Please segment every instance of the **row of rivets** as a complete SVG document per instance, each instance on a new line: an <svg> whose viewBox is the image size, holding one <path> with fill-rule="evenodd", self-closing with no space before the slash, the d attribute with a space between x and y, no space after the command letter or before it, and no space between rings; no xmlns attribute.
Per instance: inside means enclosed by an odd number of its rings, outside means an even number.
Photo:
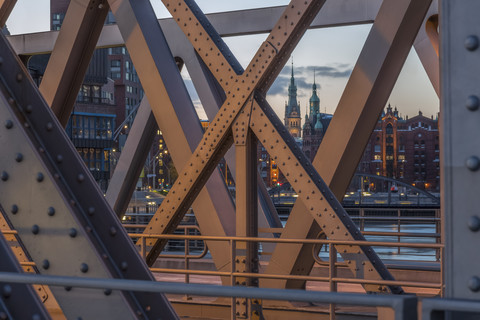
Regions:
<svg viewBox="0 0 480 320"><path fill-rule="evenodd" d="M480 42L478 37L475 35L469 35L465 40L464 44L465 48L469 51L476 51L479 47ZM466 101L466 108L471 111L475 111L479 109L480 105L480 99L475 95L470 95ZM476 156L469 156L465 162L465 166L471 171L477 171L480 167L480 159ZM468 228L473 232L477 232L480 228L480 218L477 216L471 216L467 223ZM468 287L472 292L476 292L480 291L480 278L476 276L472 276L468 282Z"/></svg>

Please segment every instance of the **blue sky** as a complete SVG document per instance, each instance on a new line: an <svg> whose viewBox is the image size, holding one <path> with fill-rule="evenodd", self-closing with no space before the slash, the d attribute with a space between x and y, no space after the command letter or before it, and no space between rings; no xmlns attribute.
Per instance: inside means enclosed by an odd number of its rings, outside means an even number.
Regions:
<svg viewBox="0 0 480 320"><path fill-rule="evenodd" d="M340 98L349 76L370 29L370 25L357 26L310 30L305 35L293 53L298 91L298 98L301 106L302 118L309 99L313 82L313 68L317 69L316 80L321 101L321 110L333 113ZM426 116L436 115L439 108L439 101L416 54L413 50L410 54L389 100L393 106L397 106L401 114L413 116L421 109ZM12 34L36 32L49 30L49 6L50 0L19 0L7 24ZM268 0L264 1L252 0L233 1L217 0L197 0L198 4L205 13L288 4L286 0ZM256 35L224 39L243 66L247 65L266 35ZM283 118L285 100L287 100L286 91L291 68L289 61L268 94L268 100L279 116ZM158 17L160 18L169 16L160 0L152 0L152 4ZM189 74L183 73L187 79ZM196 98L192 92L192 99Z"/></svg>

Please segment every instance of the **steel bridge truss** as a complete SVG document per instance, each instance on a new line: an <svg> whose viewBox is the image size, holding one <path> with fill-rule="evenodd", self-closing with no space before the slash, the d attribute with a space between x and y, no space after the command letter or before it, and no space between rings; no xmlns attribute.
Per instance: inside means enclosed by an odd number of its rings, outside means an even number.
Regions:
<svg viewBox="0 0 480 320"><path fill-rule="evenodd" d="M35 87L17 54L23 54L11 39L14 50L3 34L0 39L0 142L4 147L4 155L0 159L0 202L4 227L16 230L17 255L28 255L35 263L34 272L49 275L154 280L146 265L154 264L166 241L152 240L145 265L118 219L123 216L157 129L161 129L179 175L177 180L145 230L146 234L172 233L192 206L203 235L217 236L258 236L258 226L280 227L280 222L257 171L256 144L262 143L299 196L281 236L294 239L315 238L322 232L333 240L365 240L337 199L341 199L354 173L367 141L388 98L409 52L414 44L438 94L438 56L431 41L436 33L420 28L438 10L431 0L365 0L359 1L293 0L286 7L252 10L253 19L260 21L249 33L270 32L245 70L221 39L225 31L217 30L193 0L162 1L174 19L160 26L149 1L127 0L79 0L71 2L39 89ZM345 89L327 133L313 162L307 160L265 99L266 93L310 25L322 26L373 22L372 28ZM106 46L102 30L108 10L112 10L120 33L132 59L146 94L142 102L105 197L101 193L64 131L95 46ZM52 287L52 293L67 318L176 318L175 313L163 295L124 291ZM363 245L335 245L356 278L371 280L393 280L392 276L371 248ZM266 270L274 274L309 274L314 264L309 245L277 244ZM14 297L17 291L32 301L30 310L19 310L4 293L0 302L0 311L19 317L27 311L44 318L49 318L31 287L19 285L2 287ZM179 70L187 66L210 120L210 125L204 134ZM237 272L258 272L258 248L252 244L238 243L234 252ZM304 281L239 278L235 284L279 288L302 288ZM230 270L230 249L228 244L207 242L217 270ZM226 159L235 176L236 200L232 199L217 166L222 157ZM0 237L1 270L20 272L18 262L6 247L5 239ZM367 292L403 293L400 287L365 283ZM246 317L258 307L244 300L237 303L237 316ZM0 11L0 22L5 21L15 1L4 1ZM217 24L233 15L210 16ZM368 8L370 16L358 18L359 8ZM341 8L353 7L348 17L341 17ZM337 21L320 20L333 14Z"/></svg>

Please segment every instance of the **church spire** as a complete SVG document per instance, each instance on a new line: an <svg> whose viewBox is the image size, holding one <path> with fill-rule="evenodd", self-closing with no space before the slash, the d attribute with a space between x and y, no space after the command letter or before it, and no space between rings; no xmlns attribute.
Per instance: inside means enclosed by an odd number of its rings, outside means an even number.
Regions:
<svg viewBox="0 0 480 320"><path fill-rule="evenodd" d="M294 111L296 111L299 113L297 98L297 88L295 84L294 71L293 60L292 58L291 75L290 84L288 88L288 102L286 110L286 114L287 116Z"/></svg>
<svg viewBox="0 0 480 320"><path fill-rule="evenodd" d="M312 95L309 102L310 102L310 114L311 116L315 114L319 113L320 109L319 111L320 100L317 94L317 88L315 80L315 67L314 70L314 82L312 88Z"/></svg>

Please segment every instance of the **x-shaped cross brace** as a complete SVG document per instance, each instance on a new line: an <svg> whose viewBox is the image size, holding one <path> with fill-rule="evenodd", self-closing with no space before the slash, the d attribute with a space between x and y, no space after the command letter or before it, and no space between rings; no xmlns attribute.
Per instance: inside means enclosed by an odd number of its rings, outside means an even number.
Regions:
<svg viewBox="0 0 480 320"><path fill-rule="evenodd" d="M236 74L214 41L219 39L216 33L195 4L190 1L179 2L163 1L210 70L226 90L227 99L208 129L184 170L146 229L146 233L168 233L174 230L206 181L218 162L233 143L232 125L250 97L254 97L250 127L264 145L269 145L268 149L283 169L287 178L297 191L302 201L311 205L309 211L330 238L341 240L365 240L321 178L295 144L264 99L264 94L284 63L324 1L292 1L243 74ZM391 276L371 248L358 245L336 245L337 249L356 276L373 280L392 280ZM151 241L152 249L147 258L147 263L152 263L161 251L165 241ZM364 285L368 291L384 291L401 292L400 288L393 286ZM209 44L209 50L205 50L205 43Z"/></svg>

